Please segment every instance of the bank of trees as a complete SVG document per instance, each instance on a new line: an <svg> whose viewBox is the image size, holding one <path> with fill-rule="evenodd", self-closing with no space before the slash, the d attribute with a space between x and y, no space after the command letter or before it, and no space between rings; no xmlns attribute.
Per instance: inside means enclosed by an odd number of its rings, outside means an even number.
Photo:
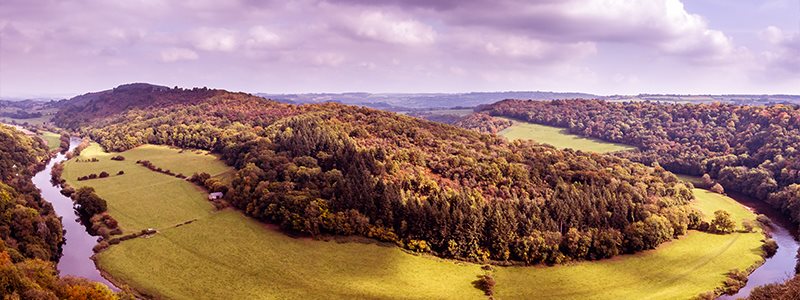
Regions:
<svg viewBox="0 0 800 300"><path fill-rule="evenodd" d="M74 277L59 277L55 265L60 256L59 247L63 241L62 226L51 205L43 199L31 181L33 173L40 169L41 163L49 156L47 148L39 139L29 137L13 129L0 125L0 295L7 299L121 299L133 299L128 293L116 294L101 284Z"/></svg>
<svg viewBox="0 0 800 300"><path fill-rule="evenodd" d="M122 151L146 143L205 149L219 153L226 162L238 169L226 197L232 204L254 218L279 225L288 232L315 236L328 234L365 236L395 243L406 248L442 256L478 261L490 260L534 263L557 263L565 260L596 259L652 248L699 225L697 214L687 204L693 197L688 187L673 175L659 167L652 168L610 156L562 150L529 142L509 142L497 137L386 112L331 103L297 106L278 103L242 94L224 93L213 95L203 101L168 101L176 95L149 101L158 105L105 114L90 114L93 118L72 119L66 114L59 114L60 124L86 133L110 151ZM107 111L102 102L94 102L93 109Z"/></svg>
<svg viewBox="0 0 800 300"><path fill-rule="evenodd" d="M800 110L796 105L742 106L716 103L708 104L670 104L646 102L619 103L596 100L573 100L537 101L505 100L485 108L485 112L493 115L508 116L537 123L568 128L572 133L637 146L639 151L620 152L616 155L647 164L657 162L666 169L678 173L693 175L709 174L727 191L739 192L768 202L790 215L796 222L800 220L800 206L797 201L800 170Z"/></svg>

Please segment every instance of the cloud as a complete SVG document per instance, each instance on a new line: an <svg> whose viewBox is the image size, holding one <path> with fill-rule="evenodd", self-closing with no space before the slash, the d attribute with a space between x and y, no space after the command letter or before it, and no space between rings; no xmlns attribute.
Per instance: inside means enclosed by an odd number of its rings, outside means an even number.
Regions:
<svg viewBox="0 0 800 300"><path fill-rule="evenodd" d="M362 12L349 26L357 36L379 41L396 44L409 45L426 45L434 43L436 36L436 32L432 27L421 22L410 18L402 18L379 11Z"/></svg>
<svg viewBox="0 0 800 300"><path fill-rule="evenodd" d="M761 37L767 41L773 47L762 54L768 64L778 69L781 69L797 76L800 71L800 33L788 33L774 26L770 26L761 32Z"/></svg>
<svg viewBox="0 0 800 300"><path fill-rule="evenodd" d="M276 33L270 30L263 26L255 26L250 28L249 32L249 36L245 43L249 48L266 48L273 47L277 45L281 42L281 37Z"/></svg>
<svg viewBox="0 0 800 300"><path fill-rule="evenodd" d="M194 51L190 49L182 48L169 48L161 51L160 55L162 62L173 62L191 60L196 60L199 58L198 54Z"/></svg>
<svg viewBox="0 0 800 300"><path fill-rule="evenodd" d="M222 28L214 28L202 27L192 32L192 39L195 47L202 50L209 51L215 51L230 52L236 50L238 43L236 31Z"/></svg>

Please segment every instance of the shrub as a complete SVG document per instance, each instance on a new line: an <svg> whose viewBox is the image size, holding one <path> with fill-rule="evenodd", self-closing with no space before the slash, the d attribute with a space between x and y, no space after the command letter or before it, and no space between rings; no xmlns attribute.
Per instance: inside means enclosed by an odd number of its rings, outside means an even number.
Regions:
<svg viewBox="0 0 800 300"><path fill-rule="evenodd" d="M746 272L739 270L732 270L728 272L727 277L724 282L724 286L723 290L722 290L724 294L732 295L739 291L743 287L746 285L748 279L748 275Z"/></svg>
<svg viewBox="0 0 800 300"><path fill-rule="evenodd" d="M778 245L776 241L772 239L766 239L761 247L764 252L766 258L767 257L768 258L774 256L777 251L778 247Z"/></svg>
<svg viewBox="0 0 800 300"><path fill-rule="evenodd" d="M711 185L710 191L720 194L724 194L724 188L718 183L717 183L712 186Z"/></svg>
<svg viewBox="0 0 800 300"><path fill-rule="evenodd" d="M710 225L710 232L714 233L723 234L728 234L734 232L736 224L735 223L728 212L723 210L718 210L714 212L715 217L712 221Z"/></svg>
<svg viewBox="0 0 800 300"><path fill-rule="evenodd" d="M483 291L486 296L492 296L494 293L494 289L496 282L491 274L484 274L478 276L478 280L474 281L473 283L475 287Z"/></svg>
<svg viewBox="0 0 800 300"><path fill-rule="evenodd" d="M755 225L753 221L749 220L743 220L742 223L742 225L744 232L753 232Z"/></svg>
<svg viewBox="0 0 800 300"><path fill-rule="evenodd" d="M763 225L767 226L771 226L771 220L766 215L760 214L758 216L757 214L756 221L757 221Z"/></svg>
<svg viewBox="0 0 800 300"><path fill-rule="evenodd" d="M125 174L123 170L121 170L117 173L118 177L120 175L124 175Z"/></svg>
<svg viewBox="0 0 800 300"><path fill-rule="evenodd" d="M107 171L103 171L99 174L99 178L105 178L109 177L109 173L105 172Z"/></svg>
<svg viewBox="0 0 800 300"><path fill-rule="evenodd" d="M105 200L101 198L95 193L93 188L89 187L80 187L73 195L75 201L78 206L78 211L80 215L88 219L95 215L107 211L107 204Z"/></svg>
<svg viewBox="0 0 800 300"><path fill-rule="evenodd" d="M117 156L114 156L110 158L111 160L120 161L124 161L125 159L126 158L120 155L115 155Z"/></svg>

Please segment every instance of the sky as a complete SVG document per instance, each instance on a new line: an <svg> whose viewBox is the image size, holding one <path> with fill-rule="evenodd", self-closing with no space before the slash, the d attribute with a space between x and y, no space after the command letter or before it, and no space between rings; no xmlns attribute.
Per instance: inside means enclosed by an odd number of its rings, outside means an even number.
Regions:
<svg viewBox="0 0 800 300"><path fill-rule="evenodd" d="M604 95L650 93L705 94L800 94L800 0L321 0L276 1L270 0L199 0L185 1L151 0L3 0L0 4L0 97L68 96L107 89L124 83L145 82L169 86L221 88L236 91L278 93L334 92L398 92L543 91L586 92Z"/></svg>

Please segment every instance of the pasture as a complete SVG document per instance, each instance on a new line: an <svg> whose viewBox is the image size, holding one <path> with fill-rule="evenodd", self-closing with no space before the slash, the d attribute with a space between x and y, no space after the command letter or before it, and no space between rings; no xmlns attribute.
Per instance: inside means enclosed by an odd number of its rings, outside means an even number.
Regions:
<svg viewBox="0 0 800 300"><path fill-rule="evenodd" d="M679 239L664 244L655 249L632 255L621 256L606 260L549 267L520 267L496 268L497 299L523 299L535 294L537 299L688 299L715 288L726 278L725 273L732 269L747 269L763 261L761 246L764 235L760 232L720 235L691 231ZM739 225L743 219L755 220L755 215L729 197L708 192L701 189L693 189L697 198L694 204L710 221L716 209L723 209L729 212Z"/></svg>
<svg viewBox="0 0 800 300"><path fill-rule="evenodd" d="M48 147L51 151L57 149L60 145L60 135L52 132L45 131L41 131L38 135L40 138L46 142Z"/></svg>
<svg viewBox="0 0 800 300"><path fill-rule="evenodd" d="M146 294L171 299L287 299L310 298L435 299L486 299L472 284L482 272L480 265L441 259L426 255L413 255L392 246L351 242L346 243L290 237L233 209L215 211L201 190L186 181L155 172L134 163L139 159L148 159L157 166L186 174L203 171L216 175L230 174L231 170L212 155L203 152L185 151L157 146L144 146L122 153L126 161L114 161L96 144L91 144L78 159L99 158L99 162L68 161L64 174L73 186L88 185L96 188L99 195L108 201L110 212L127 231L152 227L160 230L156 235L122 242L97 255L98 266L113 276L115 281L123 282ZM687 235L646 252L599 261L581 262L551 267L495 267L496 293L498 299L573 299L591 298L598 299L665 299L688 298L720 286L728 270L749 268L762 260L760 247L763 236L760 232L716 235L692 231ZM717 209L726 209L738 220L755 216L730 198L694 190L698 198L695 205L709 216ZM125 170L126 175L76 182L75 177L106 170L115 175L117 169ZM189 220L196 220L186 225L175 226Z"/></svg>
<svg viewBox="0 0 800 300"><path fill-rule="evenodd" d="M511 140L523 139L535 141L539 143L548 144L558 148L569 148L582 151L603 153L620 151L633 150L637 148L628 145L612 143L596 139L583 137L569 133L567 129L525 122L517 120L505 118L500 118L513 121L513 125L497 133Z"/></svg>

